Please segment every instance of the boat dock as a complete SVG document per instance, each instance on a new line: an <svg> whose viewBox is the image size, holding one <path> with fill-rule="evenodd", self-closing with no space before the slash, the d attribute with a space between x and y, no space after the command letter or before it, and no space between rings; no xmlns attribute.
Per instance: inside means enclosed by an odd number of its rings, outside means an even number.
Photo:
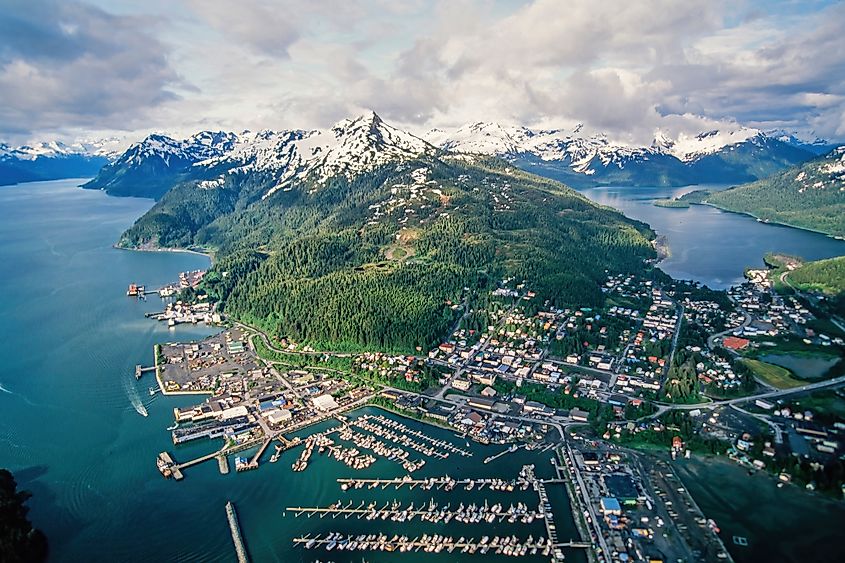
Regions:
<svg viewBox="0 0 845 563"><path fill-rule="evenodd" d="M483 464L487 464L501 457L510 453L516 452L520 446L512 445L512 446L502 451L497 454L491 455L484 459Z"/></svg>
<svg viewBox="0 0 845 563"><path fill-rule="evenodd" d="M453 552L457 549L461 553L501 555L511 556L542 555L547 556L563 547L587 548L591 546L582 542L570 542L554 544L541 537L537 541L531 536L523 540L513 536L494 536L491 540L487 535L479 539L461 537L457 539L447 536L426 534L413 538L395 535L391 538L384 534L359 535L355 536L332 532L324 537L320 534L314 537L308 535L294 538L293 544L307 549L322 548L326 550L350 551L425 552L430 553Z"/></svg>
<svg viewBox="0 0 845 563"><path fill-rule="evenodd" d="M288 507L285 511L293 513L297 518L304 515L310 518L316 515L322 518L326 516L362 519L371 520L389 520L393 522L410 522L417 518L421 521L434 523L455 521L472 524L501 522L531 524L535 519L544 517L544 512L531 510L523 503L512 504L506 508L499 504L490 505L487 501L482 505L473 504L466 506L462 503L454 509L448 504L441 507L432 499L416 508L413 503L404 507L397 501L387 502L379 508L374 501L365 507L365 500L353 508L353 500L344 505L339 502L327 507Z"/></svg>
<svg viewBox="0 0 845 563"><path fill-rule="evenodd" d="M336 480L343 490L367 488L372 489L379 487L385 489L392 486L398 489L407 486L412 490L417 487L426 490L434 488L449 491L458 486L462 486L467 490L471 490L476 487L481 490L485 487L492 491L498 491L511 492L515 490L526 490L534 481L524 478L509 480L491 478L469 479L455 479L448 476L422 479L414 479L409 477L389 479L358 479L340 478Z"/></svg>
<svg viewBox="0 0 845 563"><path fill-rule="evenodd" d="M238 563L248 563L249 560L240 530L236 512L233 504L230 500L226 505L226 509L227 517L238 561Z"/></svg>
<svg viewBox="0 0 845 563"><path fill-rule="evenodd" d="M551 543L557 545L558 541L556 528L551 507L545 487L541 481L536 481L536 487L540 500L540 505L544 512L544 516L543 520L545 524L548 538ZM556 549L553 554L555 562L563 561L563 553Z"/></svg>
<svg viewBox="0 0 845 563"><path fill-rule="evenodd" d="M159 470L165 478L173 477L176 481L183 479L183 475L180 466L176 464L168 452L161 452L157 459L157 466Z"/></svg>
<svg viewBox="0 0 845 563"><path fill-rule="evenodd" d="M139 364L135 366L135 376L136 380L140 380L144 372L153 371L157 368L154 366L144 367Z"/></svg>

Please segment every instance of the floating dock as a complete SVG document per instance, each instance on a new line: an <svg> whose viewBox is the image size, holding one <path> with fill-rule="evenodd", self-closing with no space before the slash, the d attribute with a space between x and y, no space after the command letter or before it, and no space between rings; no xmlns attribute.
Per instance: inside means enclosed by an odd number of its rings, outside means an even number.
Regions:
<svg viewBox="0 0 845 563"><path fill-rule="evenodd" d="M430 553L453 552L457 549L462 553L516 556L536 555L541 554L547 556L563 547L578 548L590 548L590 544L580 542L552 543L541 537L535 541L532 536L523 540L513 536L495 536L491 539L486 536L479 540L427 534L413 538L395 535L391 538L384 534L376 534L352 536L334 532L325 536L319 535L312 537L310 535L294 538L293 544L308 549L321 548L327 550L349 551L426 552Z"/></svg>
<svg viewBox="0 0 845 563"><path fill-rule="evenodd" d="M473 504L466 507L462 502L459 507L452 509L450 503L441 508L432 500L415 508L413 503L404 507L397 501L385 503L380 509L374 502L366 506L364 501L354 508L351 501L345 505L338 503L328 507L289 507L285 510L292 513L297 517L305 515L309 518L316 515L322 518L326 516L362 519L371 520L389 520L395 522L410 522L418 518L421 522L446 523L452 520L469 524L502 522L528 524L533 523L535 519L544 517L545 513L540 510L529 510L526 504L518 503L515 507L512 503L506 510L499 504L490 505L486 502L480 506Z"/></svg>
<svg viewBox="0 0 845 563"><path fill-rule="evenodd" d="M239 563L248 563L249 559L247 553L241 534L237 517L233 503L230 500L226 505L226 511L231 534L237 557Z"/></svg>
<svg viewBox="0 0 845 563"><path fill-rule="evenodd" d="M470 479L454 479L446 476L444 477L435 477L424 479L401 478L387 479L356 479L340 478L336 480L341 486L342 490L366 488L371 489L379 487L385 489L392 486L398 489L407 486L411 489L418 487L425 490L433 488L438 489L451 490L458 486L462 486L469 491L476 487L480 490L486 487L493 491L511 492L515 490L526 490L534 481L526 479L506 480L492 478Z"/></svg>

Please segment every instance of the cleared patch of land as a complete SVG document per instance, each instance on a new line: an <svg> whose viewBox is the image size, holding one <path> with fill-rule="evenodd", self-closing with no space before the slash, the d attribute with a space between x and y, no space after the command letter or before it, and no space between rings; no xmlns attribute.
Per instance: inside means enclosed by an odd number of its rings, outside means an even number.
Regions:
<svg viewBox="0 0 845 563"><path fill-rule="evenodd" d="M786 389L803 385L801 381L794 379L790 371L782 367L767 363L759 360L755 360L746 358L741 361L754 373L754 375L766 383L779 389Z"/></svg>

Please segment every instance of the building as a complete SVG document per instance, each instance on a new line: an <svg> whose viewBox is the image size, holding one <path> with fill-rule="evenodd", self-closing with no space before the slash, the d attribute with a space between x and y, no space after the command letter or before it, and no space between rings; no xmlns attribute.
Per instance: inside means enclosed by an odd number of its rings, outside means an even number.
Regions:
<svg viewBox="0 0 845 563"><path fill-rule="evenodd" d="M733 350L740 350L745 348L749 346L750 342L748 339L730 336L723 339L723 347Z"/></svg>
<svg viewBox="0 0 845 563"><path fill-rule="evenodd" d="M601 510L604 515L607 516L611 515L616 516L620 516L622 512L620 503L616 498L610 497L603 497L600 501Z"/></svg>
<svg viewBox="0 0 845 563"><path fill-rule="evenodd" d="M579 422L587 422L589 418L589 413L577 408L572 408L569 413L569 417L573 420Z"/></svg>
<svg viewBox="0 0 845 563"><path fill-rule="evenodd" d="M334 398L329 394L325 394L317 396L311 399L312 404L315 409L322 411L329 411L337 408L338 406Z"/></svg>
<svg viewBox="0 0 845 563"><path fill-rule="evenodd" d="M486 410L492 410L495 404L494 400L490 399L475 397L471 397L468 401L469 406Z"/></svg>
<svg viewBox="0 0 845 563"><path fill-rule="evenodd" d="M485 387L481 392L481 395L487 398L490 398L495 396L496 394L496 390L491 387L487 386L489 387Z"/></svg>
<svg viewBox="0 0 845 563"><path fill-rule="evenodd" d="M292 418L292 414L290 410L286 409L275 409L270 411L265 415L267 419L270 424L277 425L288 421Z"/></svg>
<svg viewBox="0 0 845 563"><path fill-rule="evenodd" d="M471 382L468 380L457 378L452 381L452 387L461 391L468 391L471 386Z"/></svg>

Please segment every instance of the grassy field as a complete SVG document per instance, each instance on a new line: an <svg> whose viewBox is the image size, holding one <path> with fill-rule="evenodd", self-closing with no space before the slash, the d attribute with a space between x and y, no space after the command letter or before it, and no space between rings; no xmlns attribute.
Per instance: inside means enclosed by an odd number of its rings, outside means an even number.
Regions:
<svg viewBox="0 0 845 563"><path fill-rule="evenodd" d="M751 369L755 376L766 383L779 389L784 389L801 386L803 382L793 378L790 371L782 367L757 360L747 358L742 360L748 368Z"/></svg>

